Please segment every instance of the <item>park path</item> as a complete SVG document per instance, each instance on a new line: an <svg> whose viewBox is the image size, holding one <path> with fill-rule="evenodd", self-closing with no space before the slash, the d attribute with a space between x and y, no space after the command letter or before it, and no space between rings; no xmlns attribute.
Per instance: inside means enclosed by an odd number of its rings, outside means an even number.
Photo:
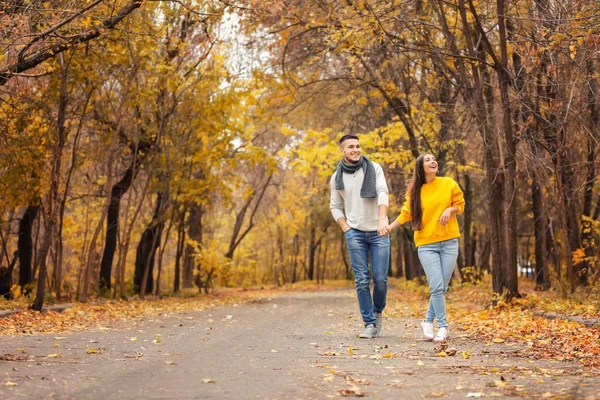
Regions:
<svg viewBox="0 0 600 400"><path fill-rule="evenodd" d="M577 363L527 359L517 346L480 343L468 339L455 332L449 348L458 350L455 356L441 357L436 354L435 345L421 340L417 318L385 318L383 336L370 340L356 338L361 328L354 290L322 292L285 293L248 304L173 315L168 313L137 322L125 321L89 331L63 335L0 336L0 356L13 361L0 360L0 399L318 399L361 395L376 399L408 399L433 398L460 399L472 397L590 399L600 399L600 379L591 375ZM461 352L470 353L470 358L462 358Z"/></svg>

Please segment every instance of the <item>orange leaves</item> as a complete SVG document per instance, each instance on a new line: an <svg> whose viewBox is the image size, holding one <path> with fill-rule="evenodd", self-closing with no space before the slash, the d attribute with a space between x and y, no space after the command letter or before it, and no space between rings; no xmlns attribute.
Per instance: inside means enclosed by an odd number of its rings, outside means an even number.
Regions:
<svg viewBox="0 0 600 400"><path fill-rule="evenodd" d="M476 305L468 299L476 291L485 292L490 290L484 285L466 290L458 288L451 297L450 311L449 315L453 322L461 325L461 329L474 338L486 341L491 346L508 346L523 345L527 346L524 351L531 357L537 358L561 360L578 360L583 364L589 366L600 366L600 347L598 343L600 328L590 328L574 321L559 319L552 320L535 316L527 307L543 307L551 304L555 307L567 307L567 303L559 306L560 300L556 299L552 302L548 299L542 301L533 295L517 300L510 304L503 304L497 307L491 307L481 311L477 310ZM481 293L473 297L479 299ZM476 299L479 304L486 303Z"/></svg>
<svg viewBox="0 0 600 400"><path fill-rule="evenodd" d="M209 306L213 306L242 303L257 298L265 294L245 292L233 292L226 296L205 296L189 298L169 298L161 300L135 301L124 302L118 301L95 305L83 304L79 303L61 313L50 311L40 313L29 310L24 310L0 319L0 335L11 335L49 333L63 333L87 330L94 330L105 331L110 330L103 324L114 323L128 319L135 319L150 315L155 315L167 312L180 312L204 309ZM87 354L100 353L99 349L90 349ZM135 341L138 339L133 337L128 340ZM56 336L56 340L65 338Z"/></svg>

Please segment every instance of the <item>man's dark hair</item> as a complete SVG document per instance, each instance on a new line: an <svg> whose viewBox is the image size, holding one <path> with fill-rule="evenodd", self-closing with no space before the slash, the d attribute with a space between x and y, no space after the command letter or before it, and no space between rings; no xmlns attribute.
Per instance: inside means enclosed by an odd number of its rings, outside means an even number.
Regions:
<svg viewBox="0 0 600 400"><path fill-rule="evenodd" d="M357 135L351 134L347 135L342 136L340 140L339 139L339 143L340 147L342 145L344 141L351 139L355 139L357 140L359 139Z"/></svg>

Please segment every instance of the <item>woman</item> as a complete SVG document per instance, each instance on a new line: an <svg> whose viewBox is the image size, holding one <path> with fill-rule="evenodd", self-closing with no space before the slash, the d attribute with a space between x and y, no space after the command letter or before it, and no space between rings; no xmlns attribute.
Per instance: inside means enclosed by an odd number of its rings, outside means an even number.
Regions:
<svg viewBox="0 0 600 400"><path fill-rule="evenodd" d="M434 156L430 154L423 154L417 158L412 180L409 185L404 205L398 218L387 227L390 231L411 220L414 233L414 238L418 251L419 258L425 272L430 289L430 297L428 309L425 318L421 323L424 337L427 341L444 342L449 338L449 332L446 316L445 295L458 257L460 233L456 215L462 213L465 203L463 194L456 181L448 177L437 177L438 166ZM434 337L433 324L435 318L438 323L438 332Z"/></svg>

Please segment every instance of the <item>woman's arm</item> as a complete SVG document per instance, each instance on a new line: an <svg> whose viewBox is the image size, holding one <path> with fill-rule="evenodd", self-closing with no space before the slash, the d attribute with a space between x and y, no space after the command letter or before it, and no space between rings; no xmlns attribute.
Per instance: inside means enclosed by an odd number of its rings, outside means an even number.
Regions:
<svg viewBox="0 0 600 400"><path fill-rule="evenodd" d="M391 224L387 226L388 233L395 229L399 227L401 225L396 218Z"/></svg>

